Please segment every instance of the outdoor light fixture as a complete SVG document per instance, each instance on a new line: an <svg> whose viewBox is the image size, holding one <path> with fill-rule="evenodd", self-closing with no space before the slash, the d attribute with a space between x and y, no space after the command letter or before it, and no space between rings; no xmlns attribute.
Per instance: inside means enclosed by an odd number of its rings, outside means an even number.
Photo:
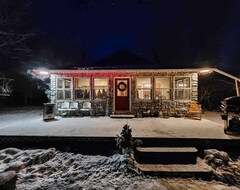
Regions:
<svg viewBox="0 0 240 190"><path fill-rule="evenodd" d="M205 74L210 73L213 71L210 69L203 69L198 72Z"/></svg>
<svg viewBox="0 0 240 190"><path fill-rule="evenodd" d="M50 71L47 71L49 70L42 68L44 69L37 69L31 70L34 72L32 73L36 73L34 74L40 77L44 77L45 78L50 76Z"/></svg>
<svg viewBox="0 0 240 190"><path fill-rule="evenodd" d="M40 69L39 74L44 75L48 75L51 74L47 71L41 71Z"/></svg>
<svg viewBox="0 0 240 190"><path fill-rule="evenodd" d="M238 82L240 82L240 78L234 76L230 74L216 68L203 68L199 70L199 73L206 74L214 72L216 72L229 78L233 79L235 82L236 94L239 98L240 95Z"/></svg>

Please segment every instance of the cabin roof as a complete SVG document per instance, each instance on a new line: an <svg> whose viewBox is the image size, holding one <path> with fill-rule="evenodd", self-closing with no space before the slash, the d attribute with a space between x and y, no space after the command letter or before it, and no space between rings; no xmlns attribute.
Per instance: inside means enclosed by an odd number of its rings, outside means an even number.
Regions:
<svg viewBox="0 0 240 190"><path fill-rule="evenodd" d="M124 49L122 49L118 51L113 53L106 57L98 61L93 64L94 67L109 69L115 69L113 68L120 69L145 69L156 68L157 66L157 64L156 63L145 58L137 54Z"/></svg>

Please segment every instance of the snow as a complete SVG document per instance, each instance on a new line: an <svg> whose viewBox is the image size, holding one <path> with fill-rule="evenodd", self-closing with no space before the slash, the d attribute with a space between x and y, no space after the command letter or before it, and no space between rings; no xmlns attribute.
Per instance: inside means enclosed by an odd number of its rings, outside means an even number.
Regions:
<svg viewBox="0 0 240 190"><path fill-rule="evenodd" d="M186 118L177 118L171 117L167 119L161 118L144 118L122 119L112 119L108 117L99 117L95 118L89 117L75 117L69 118L55 117L55 120L51 120L47 122L43 121L40 108L35 108L29 109L23 108L16 110L4 110L0 112L0 135L41 136L69 136L100 137L114 137L121 132L123 126L127 123L130 125L133 133L133 137L139 138L140 137L162 137L166 138L170 137L175 138L194 138L231 139L228 135L224 134L224 125L219 113L205 118L209 113L203 114L204 118L200 121ZM211 120L214 116L215 120Z"/></svg>
<svg viewBox="0 0 240 190"><path fill-rule="evenodd" d="M58 151L53 148L45 149L22 150L14 148L8 148L0 151L0 172L11 170L16 171L18 176L17 183L17 190L35 190L44 189L59 190L98 189L122 189L127 190L138 189L165 190L169 189L173 190L184 189L192 189L207 190L211 189L216 190L235 190L239 188L215 181L205 181L193 179L171 178L166 178L152 177L138 174L129 169L129 157L118 154L110 155L112 156L88 155L76 154L69 152L62 152Z"/></svg>

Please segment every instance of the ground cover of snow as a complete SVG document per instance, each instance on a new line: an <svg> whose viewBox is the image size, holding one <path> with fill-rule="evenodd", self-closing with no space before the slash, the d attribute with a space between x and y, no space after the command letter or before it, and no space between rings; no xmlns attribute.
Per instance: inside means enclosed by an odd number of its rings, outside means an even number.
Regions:
<svg viewBox="0 0 240 190"><path fill-rule="evenodd" d="M130 169L129 161L129 157L118 154L110 155L112 156L88 155L76 154L68 152L61 152L53 148L47 149L32 149L22 150L14 148L8 148L6 149L0 150L0 172L12 170L16 171L18 176L17 183L17 190L68 190L89 189L93 190L110 189L129 190L133 189L170 190L188 189L209 190L234 190L239 189L237 185L230 185L216 180L208 181L199 180L195 179L169 178L151 177L136 173ZM207 153L208 156L206 161L213 165L212 166L224 169L223 165L214 165L214 160L217 154L212 151ZM236 169L238 162L231 160L232 164ZM212 153L215 157L211 157Z"/></svg>

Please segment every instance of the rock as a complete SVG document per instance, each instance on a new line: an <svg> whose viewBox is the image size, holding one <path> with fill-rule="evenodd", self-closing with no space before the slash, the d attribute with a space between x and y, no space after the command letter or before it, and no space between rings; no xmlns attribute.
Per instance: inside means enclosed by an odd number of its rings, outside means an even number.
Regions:
<svg viewBox="0 0 240 190"><path fill-rule="evenodd" d="M6 172L0 173L0 189L3 190L15 190L16 186L16 184L17 176L15 171L10 171Z"/></svg>
<svg viewBox="0 0 240 190"><path fill-rule="evenodd" d="M220 159L222 160L224 164L228 164L229 160L230 162L229 156L226 152L222 151L219 151L215 149L207 149L209 150L205 150L204 152L206 156L211 155L213 155L216 159Z"/></svg>

